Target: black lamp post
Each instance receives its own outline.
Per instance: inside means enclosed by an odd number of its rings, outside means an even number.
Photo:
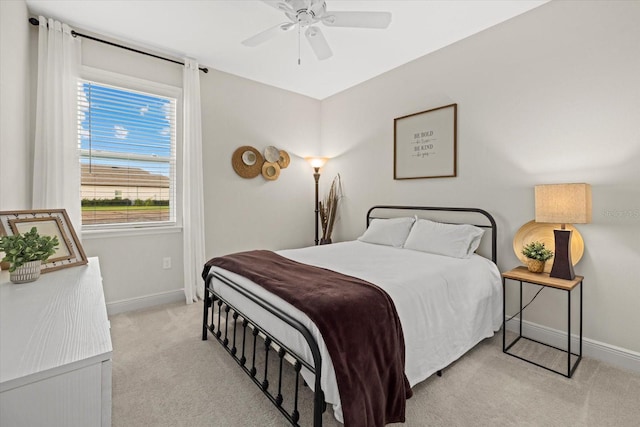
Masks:
[[[314,167],[315,191],[315,245],[318,245],[319,241],[319,177],[320,179],[319,167]]]
[[[320,168],[325,164],[328,159],[320,157],[308,157],[306,159],[314,169],[315,191],[315,245],[319,245],[319,188]]]

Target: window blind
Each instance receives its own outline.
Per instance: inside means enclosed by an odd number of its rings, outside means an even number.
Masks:
[[[175,222],[176,130],[176,99],[103,84],[81,79],[78,84],[78,128],[81,170],[82,224],[89,227],[134,226],[164,225]]]

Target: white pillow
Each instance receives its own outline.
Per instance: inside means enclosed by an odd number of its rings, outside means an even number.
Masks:
[[[484,230],[475,226],[467,224],[448,224],[436,222],[424,219],[418,219],[406,240],[404,248],[436,254],[459,258],[469,258],[479,246]]]
[[[402,218],[380,219],[373,219],[364,234],[357,239],[363,242],[396,247],[401,248],[405,242],[415,221],[415,217],[400,217]]]

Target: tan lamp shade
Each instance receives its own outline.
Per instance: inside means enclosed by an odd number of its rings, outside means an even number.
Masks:
[[[582,223],[590,223],[592,219],[592,200],[591,185],[583,183],[573,183],[569,184],[548,184],[535,186],[535,221],[543,223],[577,224]]]

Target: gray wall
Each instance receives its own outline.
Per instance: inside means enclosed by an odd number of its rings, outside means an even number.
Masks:
[[[320,131],[320,102],[313,99],[211,69],[209,74],[201,76],[205,208],[206,250],[209,257],[226,253],[259,248],[278,249],[314,245],[314,182],[312,169],[303,158],[317,154]],[[282,170],[277,181],[267,181],[261,176],[251,179],[240,178],[231,167],[232,153],[242,145],[252,146],[263,152],[266,147],[272,145],[289,153],[291,160],[289,167]]]
[[[327,172],[340,171],[347,194],[337,231],[341,239],[351,239],[363,232],[365,210],[372,204],[387,203],[482,207],[495,214],[499,228],[499,266],[503,272],[519,264],[511,242],[518,228],[534,218],[534,185],[544,183],[587,182],[593,187],[593,223],[576,226],[584,238],[586,248],[583,259],[576,267],[576,273],[585,276],[584,334],[587,338],[640,352],[637,328],[640,323],[640,277],[635,269],[640,259],[640,141],[638,126],[640,111],[640,2],[552,2],[322,101],[322,152],[335,158],[327,164]],[[458,103],[458,177],[450,178],[393,181],[393,118],[453,103]],[[527,310],[525,319],[563,331],[566,327],[566,300],[564,295],[545,290]]]
[[[22,1],[0,1],[0,210],[9,209],[27,209],[31,207],[31,189],[32,147],[29,136],[30,99],[31,91],[35,92],[35,88],[31,86],[29,37],[28,12],[26,4]]]

